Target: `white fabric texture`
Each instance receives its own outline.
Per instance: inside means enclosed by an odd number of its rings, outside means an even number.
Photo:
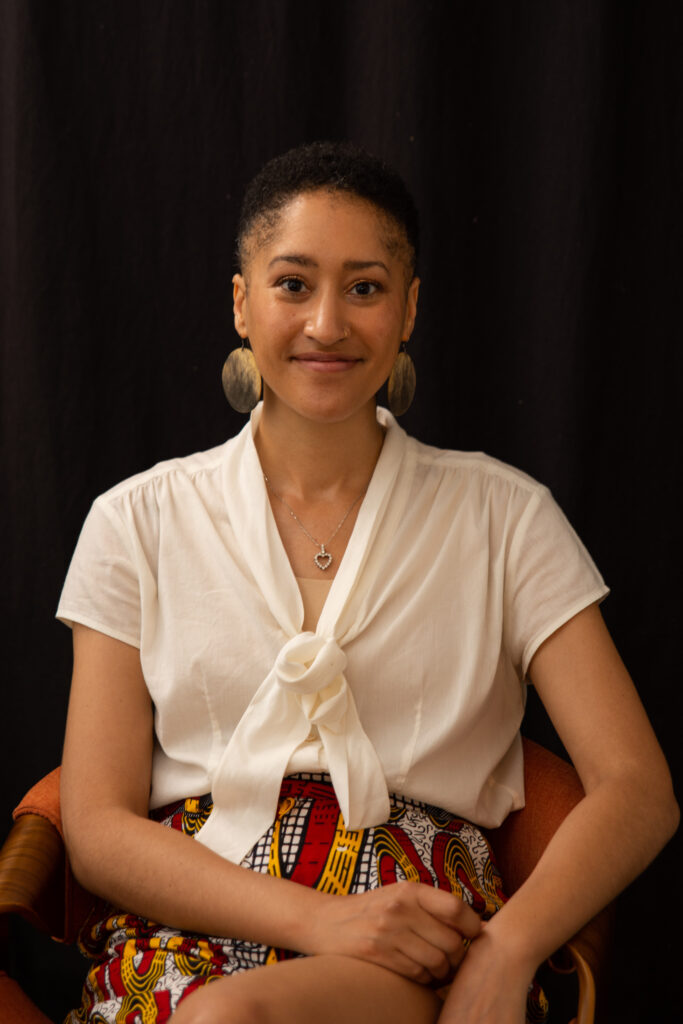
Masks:
[[[318,770],[321,744],[347,827],[367,827],[387,819],[389,791],[429,802],[486,827],[499,825],[511,809],[523,806],[523,769],[519,726],[523,715],[526,671],[537,646],[569,618],[608,592],[598,571],[547,489],[524,474],[483,454],[442,451],[410,439],[385,409],[377,409],[386,433],[381,454],[314,633],[302,631],[304,603],[273,518],[253,438],[262,409],[259,405],[240,434],[214,450],[157,465],[97,498],[82,530],[62,594],[57,616],[67,623],[81,623],[140,648],[143,673],[154,705],[156,738],[150,807],[211,791],[215,807],[199,838],[209,847],[237,863],[273,821],[281,779],[288,770]]]

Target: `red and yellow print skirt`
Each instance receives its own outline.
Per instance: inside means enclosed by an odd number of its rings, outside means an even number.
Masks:
[[[391,813],[387,823],[362,830],[346,830],[329,776],[303,773],[283,779],[275,822],[242,862],[242,866],[281,877],[328,893],[355,894],[404,880],[424,883],[454,892],[487,919],[504,904],[501,879],[486,839],[475,826],[440,809],[397,796],[391,796]],[[180,1001],[211,980],[300,955],[295,952],[240,940],[187,934],[128,913],[100,908],[83,927],[79,946],[92,963],[83,990],[82,1006],[69,1014],[64,1024],[162,1024],[168,1020]],[[209,795],[155,811],[152,816],[164,825],[196,836],[212,810]],[[536,983],[530,988],[526,1019],[534,1024],[547,1020],[547,1003]]]

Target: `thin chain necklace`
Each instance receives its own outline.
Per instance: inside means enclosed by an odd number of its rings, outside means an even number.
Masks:
[[[330,537],[324,544],[315,539],[309,532],[291,507],[279,493],[275,491],[267,475],[263,473],[264,479],[273,494],[286,508],[291,516],[305,534],[319,550],[313,559],[317,568],[323,571],[327,570],[332,563],[333,557],[327,547],[338,533],[353,509],[365,494],[365,490],[359,494],[347,510]]]

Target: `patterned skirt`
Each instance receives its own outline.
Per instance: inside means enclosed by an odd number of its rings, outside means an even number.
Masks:
[[[289,879],[327,893],[356,894],[403,880],[421,882],[454,892],[487,920],[505,902],[500,876],[487,841],[477,827],[434,806],[392,795],[389,821],[363,830],[347,831],[328,775],[301,773],[283,779],[275,822],[241,863],[247,868]],[[64,1024],[165,1024],[181,1000],[201,986],[230,974],[301,955],[291,951],[235,939],[188,934],[100,904],[83,927],[78,945],[91,962],[83,991],[81,1007],[69,1013]],[[154,811],[152,816],[164,825],[196,836],[212,810],[210,795]],[[547,1001],[535,982],[528,992],[527,1021],[532,1024],[547,1020]]]

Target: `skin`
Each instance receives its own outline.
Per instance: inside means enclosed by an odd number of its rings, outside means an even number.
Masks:
[[[80,625],[74,629],[74,670],[62,773],[62,812],[68,850],[76,876],[87,887],[116,904],[188,931],[238,936],[307,953],[307,958],[257,969],[212,983],[180,1003],[173,1024],[348,1021],[349,1016],[390,1024],[523,1024],[526,989],[539,963],[581,927],[641,871],[676,829],[678,814],[667,766],[633,685],[595,606],[578,614],[542,644],[531,663],[530,675],[581,777],[587,795],[562,824],[532,875],[496,916],[482,928],[476,914],[449,892],[406,883],[355,896],[331,896],[235,866],[187,837],[147,820],[153,738],[152,710],[136,649]],[[253,251],[244,275],[234,277],[235,327],[242,338],[248,336],[264,379],[264,408],[256,443],[264,470],[315,537],[329,535],[353,500],[367,485],[383,442],[374,413],[374,394],[387,377],[401,341],[409,337],[415,319],[419,281],[407,283],[399,246],[387,244],[386,224],[366,202],[320,192],[299,196],[285,208],[273,234]],[[271,497],[273,513],[295,574],[310,577],[312,545],[277,499]],[[447,1001],[441,1004],[427,983],[451,978],[458,967]],[[334,541],[337,560],[341,559],[355,515]],[[463,937],[474,939],[465,956]]]
[[[315,537],[328,538],[350,505],[368,485],[384,439],[375,417],[375,394],[388,377],[401,342],[409,340],[416,317],[419,278],[406,282],[405,246],[394,244],[385,221],[368,202],[317,191],[299,196],[286,207],[278,228],[253,254],[244,274],[233,277],[235,326],[239,336],[249,340],[263,378],[263,413],[256,442],[263,469],[271,483],[272,509],[296,576],[312,576],[311,543],[272,492],[282,495]],[[358,505],[335,540],[335,551],[342,553],[358,513]],[[338,556],[325,577],[331,579],[339,563]],[[282,462],[282,439],[286,438],[287,460]]]
[[[328,538],[352,503],[367,487],[384,440],[375,415],[375,394],[388,377],[400,345],[410,338],[416,315],[420,279],[407,280],[405,248],[388,231],[386,218],[367,202],[316,191],[295,198],[284,210],[278,228],[261,247],[251,246],[250,264],[233,278],[235,327],[241,338],[248,338],[263,378],[263,413],[256,441],[261,463],[271,485],[271,507],[296,576],[311,577],[318,571],[312,566],[312,545],[274,493],[282,495],[315,538]],[[358,504],[335,539],[335,559],[325,578],[333,578],[358,513]],[[282,439],[286,438],[287,460],[282,460]]]

